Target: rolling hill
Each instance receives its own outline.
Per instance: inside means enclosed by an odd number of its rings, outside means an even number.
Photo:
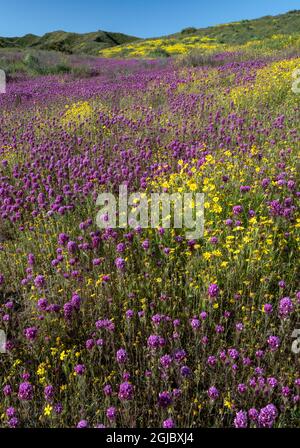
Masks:
[[[251,20],[245,20],[198,29],[193,27],[186,28],[176,34],[148,39],[144,39],[119,33],[100,31],[82,34],[62,31],[54,31],[41,36],[37,36],[33,34],[28,34],[22,37],[0,37],[0,48],[48,50],[52,50],[70,54],[76,54],[101,55],[107,57],[166,57],[185,53],[196,47],[205,51],[220,49],[226,51],[246,45],[252,46],[265,40],[268,48],[273,48],[291,45],[298,46],[300,35],[300,10],[294,10],[275,16],[267,16]],[[293,39],[291,43],[287,42],[289,38]],[[281,41],[277,42],[279,37]]]
[[[107,57],[143,57],[147,58],[166,57],[189,53],[191,51],[196,49],[205,54],[217,52],[228,52],[249,50],[254,52],[258,51],[272,52],[288,48],[300,50],[300,10],[294,10],[289,12],[275,16],[267,16],[252,20],[245,20],[198,29],[192,27],[183,29],[181,32],[171,35],[164,36],[159,38],[145,39],[135,42],[131,42],[112,48],[104,49],[100,51],[101,55]]]
[[[277,34],[289,34],[300,33],[300,10],[294,10],[286,13],[275,16],[265,16],[257,19],[249,20],[245,20],[198,29],[194,28],[185,28],[179,33],[169,36],[172,38],[182,39],[183,36],[192,35],[202,37],[208,37],[216,40],[217,42],[227,44],[244,44],[249,41],[269,38]]]
[[[55,31],[46,34],[40,37],[32,34],[28,34],[22,37],[12,37],[10,38],[0,37],[0,48],[11,48],[20,49],[29,48],[43,50],[52,50],[70,54],[78,53],[85,54],[94,55],[98,54],[100,50],[124,44],[138,40],[138,38],[120,33],[112,33],[104,31],[100,31],[83,34],[66,32],[64,31]]]

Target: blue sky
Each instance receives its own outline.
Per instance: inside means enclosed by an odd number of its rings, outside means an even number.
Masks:
[[[265,15],[282,13],[294,9],[300,9],[300,0],[294,0],[157,0],[6,0],[0,0],[0,36],[19,36],[28,33],[32,33],[40,35],[46,32],[62,29],[67,31],[82,32],[95,31],[100,29],[108,31],[117,31],[141,37],[152,37],[177,32],[188,26],[203,27],[243,19],[256,18]]]

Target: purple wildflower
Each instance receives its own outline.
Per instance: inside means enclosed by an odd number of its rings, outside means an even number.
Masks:
[[[290,298],[289,297],[285,297],[281,299],[279,305],[279,315],[281,318],[285,318],[289,316],[293,311],[294,310],[294,306]]]
[[[77,428],[82,429],[87,428],[88,426],[88,422],[85,420],[80,420],[77,425]]]
[[[174,428],[175,426],[175,424],[172,418],[167,418],[169,419],[164,420],[163,424],[163,428]]]
[[[38,331],[36,327],[29,327],[24,330],[24,334],[27,340],[28,339],[29,341],[33,341],[37,336]]]
[[[248,424],[248,419],[247,414],[246,412],[241,410],[237,412],[234,421],[234,426],[237,428],[247,428]]]
[[[18,398],[23,401],[28,401],[32,400],[33,396],[33,386],[27,381],[24,382],[19,385]]]
[[[208,395],[211,400],[216,400],[219,396],[219,392],[217,388],[213,386],[211,387],[210,387],[208,391]]]
[[[123,401],[126,400],[130,400],[133,398],[133,394],[134,390],[133,385],[127,381],[124,382],[119,385],[119,391],[118,395],[119,399]]]
[[[82,375],[85,373],[86,369],[85,365],[81,364],[79,364],[75,366],[74,369],[74,370],[76,374],[81,376]]]
[[[260,410],[258,417],[258,421],[260,426],[266,428],[271,428],[273,425],[278,415],[278,412],[276,407],[272,404],[268,404],[268,405]]]
[[[161,407],[165,408],[169,406],[172,402],[172,398],[171,394],[167,391],[164,391],[159,393],[159,397],[158,402]]]
[[[106,414],[107,418],[111,421],[115,421],[117,412],[116,413],[116,408],[114,407],[109,407],[106,412]]]
[[[216,298],[218,296],[219,292],[219,288],[217,284],[210,284],[208,290],[208,294],[210,298]]]
[[[280,344],[280,338],[276,336],[269,336],[267,341],[269,346],[271,350],[271,351],[275,351],[279,348]]]
[[[118,270],[124,270],[125,268],[125,264],[126,264],[124,259],[120,257],[119,257],[115,260],[115,264]]]
[[[122,348],[118,350],[116,355],[116,359],[119,364],[124,364],[127,360],[128,358],[127,353],[125,349]]]

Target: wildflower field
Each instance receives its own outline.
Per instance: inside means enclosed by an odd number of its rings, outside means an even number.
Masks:
[[[238,44],[222,43],[216,38],[208,36],[201,36],[197,35],[174,37],[159,38],[143,40],[137,43],[135,42],[125,44],[100,50],[100,55],[104,57],[124,57],[128,58],[141,57],[155,58],[156,57],[168,57],[172,56],[185,55],[192,51],[197,50],[207,55],[228,51],[232,52],[234,51],[243,52],[249,55],[249,53],[255,54],[259,53],[272,54],[285,49],[299,48],[300,40],[300,34],[296,33],[291,35],[281,34],[275,34],[267,38],[250,40],[246,42]]]
[[[299,152],[300,95],[292,90],[294,71],[300,67],[299,54],[280,59],[263,55],[238,62],[229,48],[223,53],[214,54],[214,64],[193,67],[176,60],[94,59],[93,76],[74,76],[70,73],[34,77],[22,76],[9,80],[6,94],[0,95],[0,327],[7,336],[5,353],[0,353],[0,427],[143,427],[185,428],[206,427],[299,427],[299,346],[295,334],[299,326]],[[103,191],[117,194],[120,184],[127,184],[129,191],[204,192],[205,225],[203,237],[196,240],[186,239],[184,229],[97,228],[97,195]],[[214,43],[201,41],[209,48]]]

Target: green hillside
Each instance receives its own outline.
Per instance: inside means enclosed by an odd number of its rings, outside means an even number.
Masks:
[[[202,37],[206,36],[215,39],[218,43],[231,44],[243,44],[249,41],[265,39],[277,34],[289,34],[300,33],[300,10],[294,10],[284,14],[273,16],[266,16],[252,20],[245,20],[198,29],[194,28],[187,28],[178,33],[171,36],[179,39],[188,35],[193,35]]]
[[[100,54],[105,57],[126,57],[130,58],[135,57],[152,58],[173,56],[186,54],[196,50],[204,54],[210,54],[220,52],[228,52],[238,51],[271,53],[280,50],[290,49],[295,50],[300,49],[300,10],[296,10],[276,16],[266,16],[258,19],[250,20],[245,20],[204,28],[197,29],[192,27],[183,29],[181,32],[159,38],[145,39],[135,42],[125,44],[112,48],[107,48],[100,51]]]
[[[149,39],[141,39],[120,33],[112,33],[104,31],[100,31],[82,34],[59,31],[48,33],[40,37],[32,34],[28,34],[22,37],[0,38],[0,48],[45,50],[50,51],[54,50],[68,54],[76,54],[101,55],[107,57],[153,57],[170,56],[187,53],[196,48],[206,52],[212,50],[230,51],[235,47],[247,45],[254,47],[264,41],[267,47],[273,49],[289,46],[297,47],[300,34],[300,10],[295,10],[275,16],[267,16],[252,20],[245,20],[198,29],[193,27],[186,28],[176,34]],[[292,42],[287,42],[287,38],[291,38]]]
[[[60,31],[47,33],[41,37],[32,34],[28,34],[22,37],[0,38],[0,48],[13,48],[17,49],[28,48],[43,50],[50,50],[59,51],[70,54],[78,53],[85,54],[94,55],[98,54],[100,50],[124,44],[138,40],[138,38],[120,33],[111,33],[104,31],[100,31],[83,34]]]

